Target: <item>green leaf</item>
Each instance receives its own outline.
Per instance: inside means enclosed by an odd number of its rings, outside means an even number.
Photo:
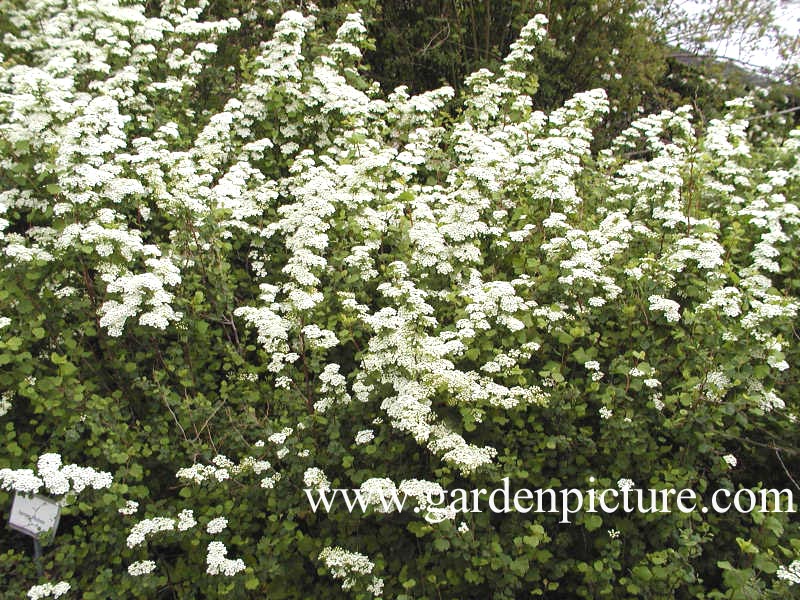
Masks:
[[[589,531],[593,531],[601,527],[603,523],[602,519],[599,515],[591,514],[587,514],[584,519],[584,524],[585,528]]]

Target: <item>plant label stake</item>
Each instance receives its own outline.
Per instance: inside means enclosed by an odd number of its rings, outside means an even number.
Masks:
[[[38,575],[42,575],[41,557],[42,553],[41,540],[50,541],[54,537],[60,517],[60,505],[55,501],[47,497],[38,494],[28,495],[16,493],[14,497],[8,523],[9,527],[32,537],[34,545],[34,558]]]

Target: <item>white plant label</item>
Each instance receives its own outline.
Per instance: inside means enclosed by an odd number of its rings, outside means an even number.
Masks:
[[[38,537],[43,533],[54,531],[57,527],[60,515],[60,507],[58,503],[47,497],[40,495],[26,495],[16,494],[12,504],[9,520],[9,527],[33,537]]]

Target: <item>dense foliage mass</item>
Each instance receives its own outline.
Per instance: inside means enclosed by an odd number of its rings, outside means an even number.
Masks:
[[[264,12],[214,20],[180,0],[145,5],[111,0],[5,2],[6,34],[0,45],[0,427],[0,510],[7,511],[13,491],[48,493],[64,500],[62,520],[38,578],[25,537],[5,534],[0,541],[0,572],[7,597],[154,598],[488,598],[549,597],[788,598],[800,578],[800,527],[795,513],[581,514],[568,524],[551,514],[458,514],[431,524],[424,511],[383,512],[378,499],[396,488],[423,503],[425,490],[497,487],[506,476],[514,487],[594,487],[792,489],[798,497],[798,363],[800,130],[748,137],[759,121],[748,98],[729,103],[726,116],[697,127],[689,106],[641,117],[603,151],[592,151],[593,131],[610,110],[604,90],[581,92],[547,115],[535,108],[534,56],[546,37],[544,17],[531,18],[496,71],[479,70],[466,78],[459,98],[448,86],[413,96],[401,87],[386,95],[358,69],[367,32],[359,14],[348,15],[328,45],[314,35],[314,13],[285,12],[256,52],[224,41]],[[311,511],[304,487],[361,487],[376,504],[367,514]]]

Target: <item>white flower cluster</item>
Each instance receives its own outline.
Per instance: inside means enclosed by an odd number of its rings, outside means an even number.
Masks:
[[[795,560],[787,566],[779,566],[776,573],[777,578],[787,581],[791,585],[800,584],[800,560]]]
[[[49,494],[64,495],[70,493],[79,493],[88,487],[97,490],[110,487],[113,480],[110,473],[98,471],[90,467],[81,467],[74,464],[62,465],[62,459],[60,455],[55,453],[48,453],[40,456],[37,462],[37,475],[30,469],[0,469],[0,489],[10,490],[25,493],[38,493],[43,486]]]
[[[127,538],[126,543],[129,548],[133,548],[144,543],[148,537],[161,532],[168,531],[173,531],[175,528],[175,520],[167,517],[156,517],[142,520],[133,526]]]
[[[318,558],[329,570],[333,578],[342,580],[342,589],[346,591],[354,588],[360,579],[372,574],[375,564],[366,556],[362,554],[345,550],[340,547],[332,547],[328,546],[321,551]],[[383,587],[383,580],[374,576],[366,588],[377,597],[381,595]]]
[[[140,315],[138,323],[164,330],[170,322],[179,320],[183,316],[171,308],[170,303],[173,299],[173,295],[164,289],[165,285],[176,286],[181,280],[179,272],[172,262],[166,259],[147,259],[146,264],[155,270],[151,272],[138,274],[118,274],[111,272],[103,275],[103,279],[107,282],[107,293],[121,293],[124,301],[108,300],[100,307],[100,325],[108,328],[109,336],[119,337],[127,320],[139,313],[141,304],[148,304],[150,309]]]
[[[206,528],[207,533],[212,534],[216,534],[220,533],[227,528],[228,524],[228,520],[224,517],[218,517],[211,520],[207,523]]]
[[[207,560],[207,573],[210,575],[219,575],[232,576],[245,569],[245,565],[242,559],[231,559],[227,558],[227,547],[221,542],[217,541],[213,541],[208,544],[206,562]]]
[[[12,408],[12,404],[11,400],[13,396],[10,392],[5,392],[0,395],[0,417],[4,416],[9,413]]]
[[[335,363],[328,363],[319,375],[320,384],[319,389],[323,397],[314,404],[315,410],[320,413],[324,413],[329,408],[336,403],[341,404],[349,404],[351,400],[351,396],[346,389],[346,380],[344,376],[340,374],[340,365]]]
[[[267,461],[257,459],[249,456],[244,458],[237,464],[224,455],[217,455],[212,460],[212,464],[205,465],[200,463],[179,469],[176,473],[177,478],[191,481],[196,484],[200,484],[208,480],[222,482],[231,478],[231,476],[250,471],[259,474],[271,468],[271,464]]]
[[[260,486],[265,489],[273,489],[278,482],[282,479],[281,473],[277,472],[272,475],[269,475],[263,478],[260,483]]]
[[[121,515],[129,516],[134,514],[138,511],[139,503],[131,500],[127,500],[125,506],[121,507],[118,511]]]
[[[230,471],[226,468],[220,468],[213,465],[208,465],[197,464],[179,469],[176,473],[176,477],[180,479],[186,479],[198,484],[212,478],[218,481],[223,481],[230,478]]]
[[[190,509],[184,509],[178,514],[178,518],[177,527],[178,531],[185,531],[197,525],[197,522],[194,517],[193,511]]]
[[[303,479],[306,488],[325,490],[330,490],[330,483],[322,470],[316,467],[311,467],[306,470],[304,474]]]
[[[128,573],[132,576],[142,576],[153,572],[156,568],[156,563],[152,561],[148,560],[138,561],[131,563],[128,567]]]
[[[657,295],[652,295],[648,298],[650,310],[661,312],[663,312],[665,317],[668,322],[676,322],[680,320],[680,305],[676,302]]]
[[[344,21],[337,31],[336,41],[329,45],[329,50],[332,57],[344,65],[349,64],[360,59],[362,55],[360,46],[365,42],[366,38],[367,30],[359,13],[352,13],[347,15]]]
[[[234,312],[235,316],[242,317],[246,322],[255,327],[258,332],[258,342],[263,345],[268,352],[274,352],[287,349],[288,331],[289,325],[287,321],[281,317],[271,308],[266,307],[256,308],[246,306],[237,308]]]
[[[359,490],[367,505],[372,506],[379,512],[393,512],[396,508],[389,500],[396,496],[398,491],[396,486],[392,480],[387,478],[369,478],[360,485]]]
[[[239,26],[238,19],[200,22],[201,9],[171,11],[165,4],[162,17],[146,17],[142,4],[120,6],[119,0],[105,0],[66,5],[57,10],[47,1],[12,8],[9,17],[24,34],[5,39],[14,49],[37,57],[36,64],[17,63],[11,68],[1,68],[2,102],[15,108],[4,112],[2,137],[11,141],[28,140],[33,156],[51,156],[48,161],[31,161],[30,174],[38,181],[51,180],[52,196],[30,207],[40,213],[52,209],[53,226],[32,227],[26,235],[6,236],[1,251],[13,263],[56,260],[89,250],[97,261],[119,257],[130,265],[142,258],[147,271],[108,273],[106,295],[121,295],[121,299],[105,299],[98,306],[102,324],[112,336],[119,336],[127,320],[139,314],[141,305],[149,305],[139,317],[139,324],[163,329],[182,316],[171,308],[172,295],[163,288],[180,280],[178,268],[164,263],[158,244],[142,244],[143,237],[125,215],[124,201],[152,197],[160,206],[177,205],[205,208],[191,196],[200,181],[196,169],[187,169],[179,154],[167,151],[164,139],[178,136],[175,122],[158,123],[153,117],[153,106],[163,100],[163,94],[176,94],[195,85],[197,74],[217,49],[214,38]],[[4,211],[29,202],[26,191],[13,189],[2,203]],[[152,137],[129,138],[131,123],[154,130]],[[152,64],[160,59],[161,80],[153,78]],[[144,202],[138,212],[146,220],[151,209]],[[66,223],[59,217],[70,214]]]
[[[457,324],[462,330],[458,333],[447,331],[436,337],[421,334],[417,328],[436,325],[436,320],[429,316],[433,309],[426,299],[427,294],[407,278],[410,269],[402,262],[390,264],[393,279],[378,286],[378,290],[386,297],[397,303],[398,308],[385,308],[365,318],[377,334],[370,339],[368,350],[362,359],[362,366],[366,372],[380,373],[381,380],[394,388],[398,394],[384,398],[380,407],[390,416],[393,427],[411,434],[419,443],[426,443],[429,449],[466,473],[490,463],[497,450],[491,448],[481,448],[470,444],[459,434],[436,420],[431,410],[430,398],[441,388],[447,389],[459,403],[482,402],[507,409],[524,402],[543,402],[545,396],[537,386],[508,388],[473,372],[456,370],[450,357],[460,356],[466,349],[463,340],[474,339],[476,330],[491,328],[489,324],[482,324],[487,314],[500,316],[520,310],[524,305],[511,284],[496,282],[483,286],[476,272],[471,270],[471,285],[464,294],[479,301],[470,303],[471,319],[460,319]],[[498,355],[497,359],[508,366],[533,353],[534,345]],[[368,390],[362,379],[357,378],[352,389]]]
[[[326,329],[322,329],[318,326],[313,324],[303,327],[302,332],[305,338],[308,342],[310,348],[327,349],[335,346],[340,343],[336,335],[331,331]]]
[[[434,453],[442,455],[442,460],[453,464],[458,467],[461,472],[466,475],[485,465],[488,465],[497,454],[497,449],[488,446],[482,447],[467,443],[462,436],[451,431],[443,425],[438,424],[433,427],[431,440],[428,444],[428,448]]]
[[[71,586],[68,582],[62,581],[55,584],[47,583],[32,586],[27,593],[27,597],[31,600],[37,600],[50,597],[58,598],[64,595],[69,591]]]
[[[447,520],[454,520],[458,514],[454,507],[438,501],[445,498],[445,491],[440,484],[426,480],[410,479],[402,481],[398,487],[398,492],[409,498],[414,498],[424,519],[430,523],[437,523]]]
[[[362,445],[367,444],[375,438],[373,429],[366,429],[358,432],[357,433],[354,440],[356,445]]]
[[[279,445],[283,445],[291,434],[293,433],[293,429],[289,427],[285,427],[280,431],[272,434],[268,437],[268,441],[274,444]]]

